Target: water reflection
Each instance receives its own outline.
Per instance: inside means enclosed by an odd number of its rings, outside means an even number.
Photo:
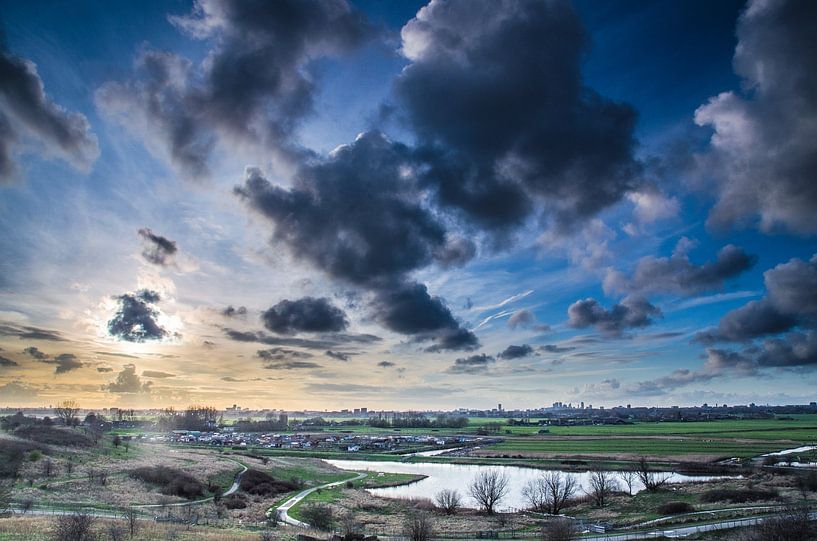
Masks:
[[[488,469],[497,469],[509,476],[509,491],[507,496],[498,507],[499,510],[514,510],[526,507],[526,503],[522,497],[522,489],[529,482],[548,470],[510,466],[494,466],[438,463],[410,463],[378,461],[338,460],[326,460],[327,463],[344,470],[369,471],[423,475],[428,476],[419,482],[395,487],[368,489],[373,495],[391,498],[408,499],[432,499],[441,489],[457,489],[463,497],[463,507],[478,508],[477,502],[468,494],[469,486],[476,475],[481,471]],[[690,476],[673,473],[668,481],[673,484],[727,478],[722,476]],[[580,487],[577,496],[589,487],[589,472],[571,472]],[[618,472],[611,472],[625,491],[627,487]],[[633,486],[633,493],[643,490],[645,486],[636,480]]]

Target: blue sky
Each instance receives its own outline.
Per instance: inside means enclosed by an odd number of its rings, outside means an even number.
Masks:
[[[0,405],[39,405],[74,396],[87,406],[209,403],[282,408],[369,408],[537,407],[557,401],[601,404],[791,403],[813,401],[817,347],[815,176],[813,62],[814,7],[805,2],[496,2],[314,2],[242,4],[204,0],[107,5],[87,2],[7,3],[0,12],[4,38],[0,76],[0,149],[9,156],[0,184]]]

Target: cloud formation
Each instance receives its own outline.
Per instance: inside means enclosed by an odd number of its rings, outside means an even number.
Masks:
[[[650,256],[640,258],[633,273],[630,277],[609,268],[603,282],[605,293],[639,294],[643,295],[654,293],[689,295],[722,288],[725,281],[735,277],[751,268],[758,258],[731,244],[724,247],[719,251],[715,260],[698,265],[691,262],[687,254],[691,241],[682,237],[671,257],[658,258]]]
[[[738,42],[733,61],[735,71],[742,79],[742,92],[722,92],[697,109],[694,118],[697,125],[712,127],[713,133],[708,151],[699,157],[704,174],[713,176],[717,182],[717,203],[711,211],[708,224],[718,227],[756,224],[764,233],[781,229],[803,234],[817,234],[817,161],[812,142],[817,139],[817,58],[814,52],[814,33],[817,26],[817,5],[807,0],[751,0],[739,18],[737,29]]]
[[[410,61],[395,82],[395,95],[419,141],[418,153],[427,165],[423,175],[424,184],[434,189],[441,205],[455,208],[483,227],[494,230],[519,225],[539,203],[551,210],[558,224],[567,227],[620,200],[634,185],[641,168],[633,156],[636,113],[630,106],[608,100],[583,83],[580,67],[589,40],[575,11],[567,1],[436,0],[421,9],[401,30],[403,55]]]
[[[267,329],[278,334],[293,334],[301,332],[315,333],[322,332],[339,332],[345,330],[348,326],[348,321],[344,312],[335,306],[326,298],[305,297],[297,300],[283,300],[262,313],[261,318]]]
[[[115,380],[103,386],[103,390],[113,393],[125,394],[148,393],[151,391],[152,382],[142,382],[141,378],[136,372],[136,366],[132,364],[126,364],[123,368],[117,375]]]
[[[15,147],[25,139],[30,138],[42,144],[48,151],[68,160],[73,166],[81,170],[87,170],[99,155],[97,139],[84,115],[66,110],[52,101],[45,92],[43,83],[33,62],[6,51],[0,42],[0,184],[10,181],[18,170],[14,159]]]
[[[339,147],[326,159],[302,165],[289,189],[274,186],[256,169],[248,169],[244,184],[234,190],[251,208],[274,223],[274,240],[285,245],[296,258],[307,261],[333,278],[373,292],[374,297],[370,307],[376,320],[392,331],[413,336],[419,341],[434,340],[439,349],[474,348],[478,343],[476,336],[461,327],[442,300],[429,295],[425,286],[411,281],[408,274],[437,260],[446,265],[452,263],[448,251],[452,241],[444,226],[430,209],[421,203],[413,177],[412,157],[408,147],[390,141],[380,133],[371,132],[359,136],[353,143]]]
[[[653,323],[652,318],[661,316],[661,310],[648,302],[645,298],[637,296],[628,296],[619,303],[614,305],[608,309],[604,308],[596,299],[590,298],[574,302],[568,309],[568,323],[571,327],[580,328],[595,327],[603,333],[619,337],[625,329],[645,327]]]
[[[158,323],[159,311],[155,306],[160,300],[160,295],[155,291],[145,289],[132,293],[128,293],[114,297],[118,304],[118,308],[111,320],[107,323],[108,333],[112,336],[128,342],[140,342],[160,340],[168,337],[172,334]]]
[[[138,234],[143,242],[143,247],[142,256],[149,262],[153,264],[165,267],[171,264],[174,257],[178,250],[176,242],[165,237],[154,233],[148,228],[139,229]]]
[[[467,374],[472,375],[485,373],[495,361],[494,357],[484,354],[479,354],[463,358],[459,358],[445,371],[451,374]]]
[[[240,317],[244,317],[247,313],[247,308],[243,306],[235,307],[229,305],[221,311],[221,315],[227,318]]]
[[[74,354],[68,353],[62,353],[53,357],[43,352],[34,346],[24,348],[23,353],[40,362],[55,365],[55,374],[63,374],[83,367],[84,363],[79,360]]]
[[[534,354],[534,349],[530,345],[524,344],[522,345],[510,345],[496,356],[499,358],[508,360],[511,359],[523,358]]]
[[[745,342],[760,337],[782,333],[798,326],[809,329],[817,329],[817,253],[808,262],[795,257],[764,272],[764,282],[767,292],[764,297],[729,312],[721,318],[716,328],[703,331],[696,335],[695,340],[707,344],[718,342]]]
[[[198,64],[166,51],[144,50],[137,59],[135,76],[128,82],[109,82],[98,90],[96,98],[101,109],[132,129],[136,127],[144,137],[157,139],[175,166],[192,178],[209,174],[209,156],[217,142],[258,144],[285,160],[303,152],[293,143],[296,128],[312,110],[316,87],[308,68],[313,60],[345,53],[359,46],[372,31],[363,16],[343,0],[300,0],[233,2],[226,0],[196,0],[191,14],[170,17],[170,21],[187,35],[207,42],[211,47],[204,61]]]

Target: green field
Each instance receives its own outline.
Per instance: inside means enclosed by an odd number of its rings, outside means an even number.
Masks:
[[[653,438],[593,438],[595,439],[533,440],[523,440],[513,439],[485,448],[489,452],[512,455],[516,453],[550,453],[568,456],[575,454],[598,454],[611,456],[621,454],[658,456],[701,455],[713,455],[724,458],[737,457],[750,457],[779,449],[779,446],[764,442],[745,443],[733,441],[714,441],[702,439],[686,439],[682,440]]]

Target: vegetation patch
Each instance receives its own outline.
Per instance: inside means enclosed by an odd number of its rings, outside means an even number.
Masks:
[[[718,503],[722,502],[733,503],[744,503],[773,500],[778,498],[778,493],[772,491],[756,489],[719,489],[707,491],[700,496],[700,501],[704,503]]]
[[[15,429],[13,435],[39,443],[49,445],[73,447],[90,447],[94,445],[93,440],[87,436],[75,430],[66,428],[64,429],[53,426],[29,424],[21,426]]]
[[[299,486],[295,481],[279,480],[264,472],[258,470],[250,469],[244,473],[241,479],[240,486],[241,490],[249,494],[264,496],[274,496],[283,493],[290,492],[299,488]]]
[[[159,487],[162,494],[182,497],[188,499],[193,499],[204,494],[205,487],[202,483],[187,473],[176,469],[164,466],[146,466],[135,469],[129,473],[131,477]]]
[[[694,512],[695,510],[694,506],[687,502],[681,501],[671,501],[665,503],[658,507],[657,512],[663,515],[670,515],[688,513]]]
[[[248,506],[247,500],[247,496],[243,494],[239,493],[234,493],[222,499],[222,503],[226,508],[231,510],[240,509],[244,509]]]

